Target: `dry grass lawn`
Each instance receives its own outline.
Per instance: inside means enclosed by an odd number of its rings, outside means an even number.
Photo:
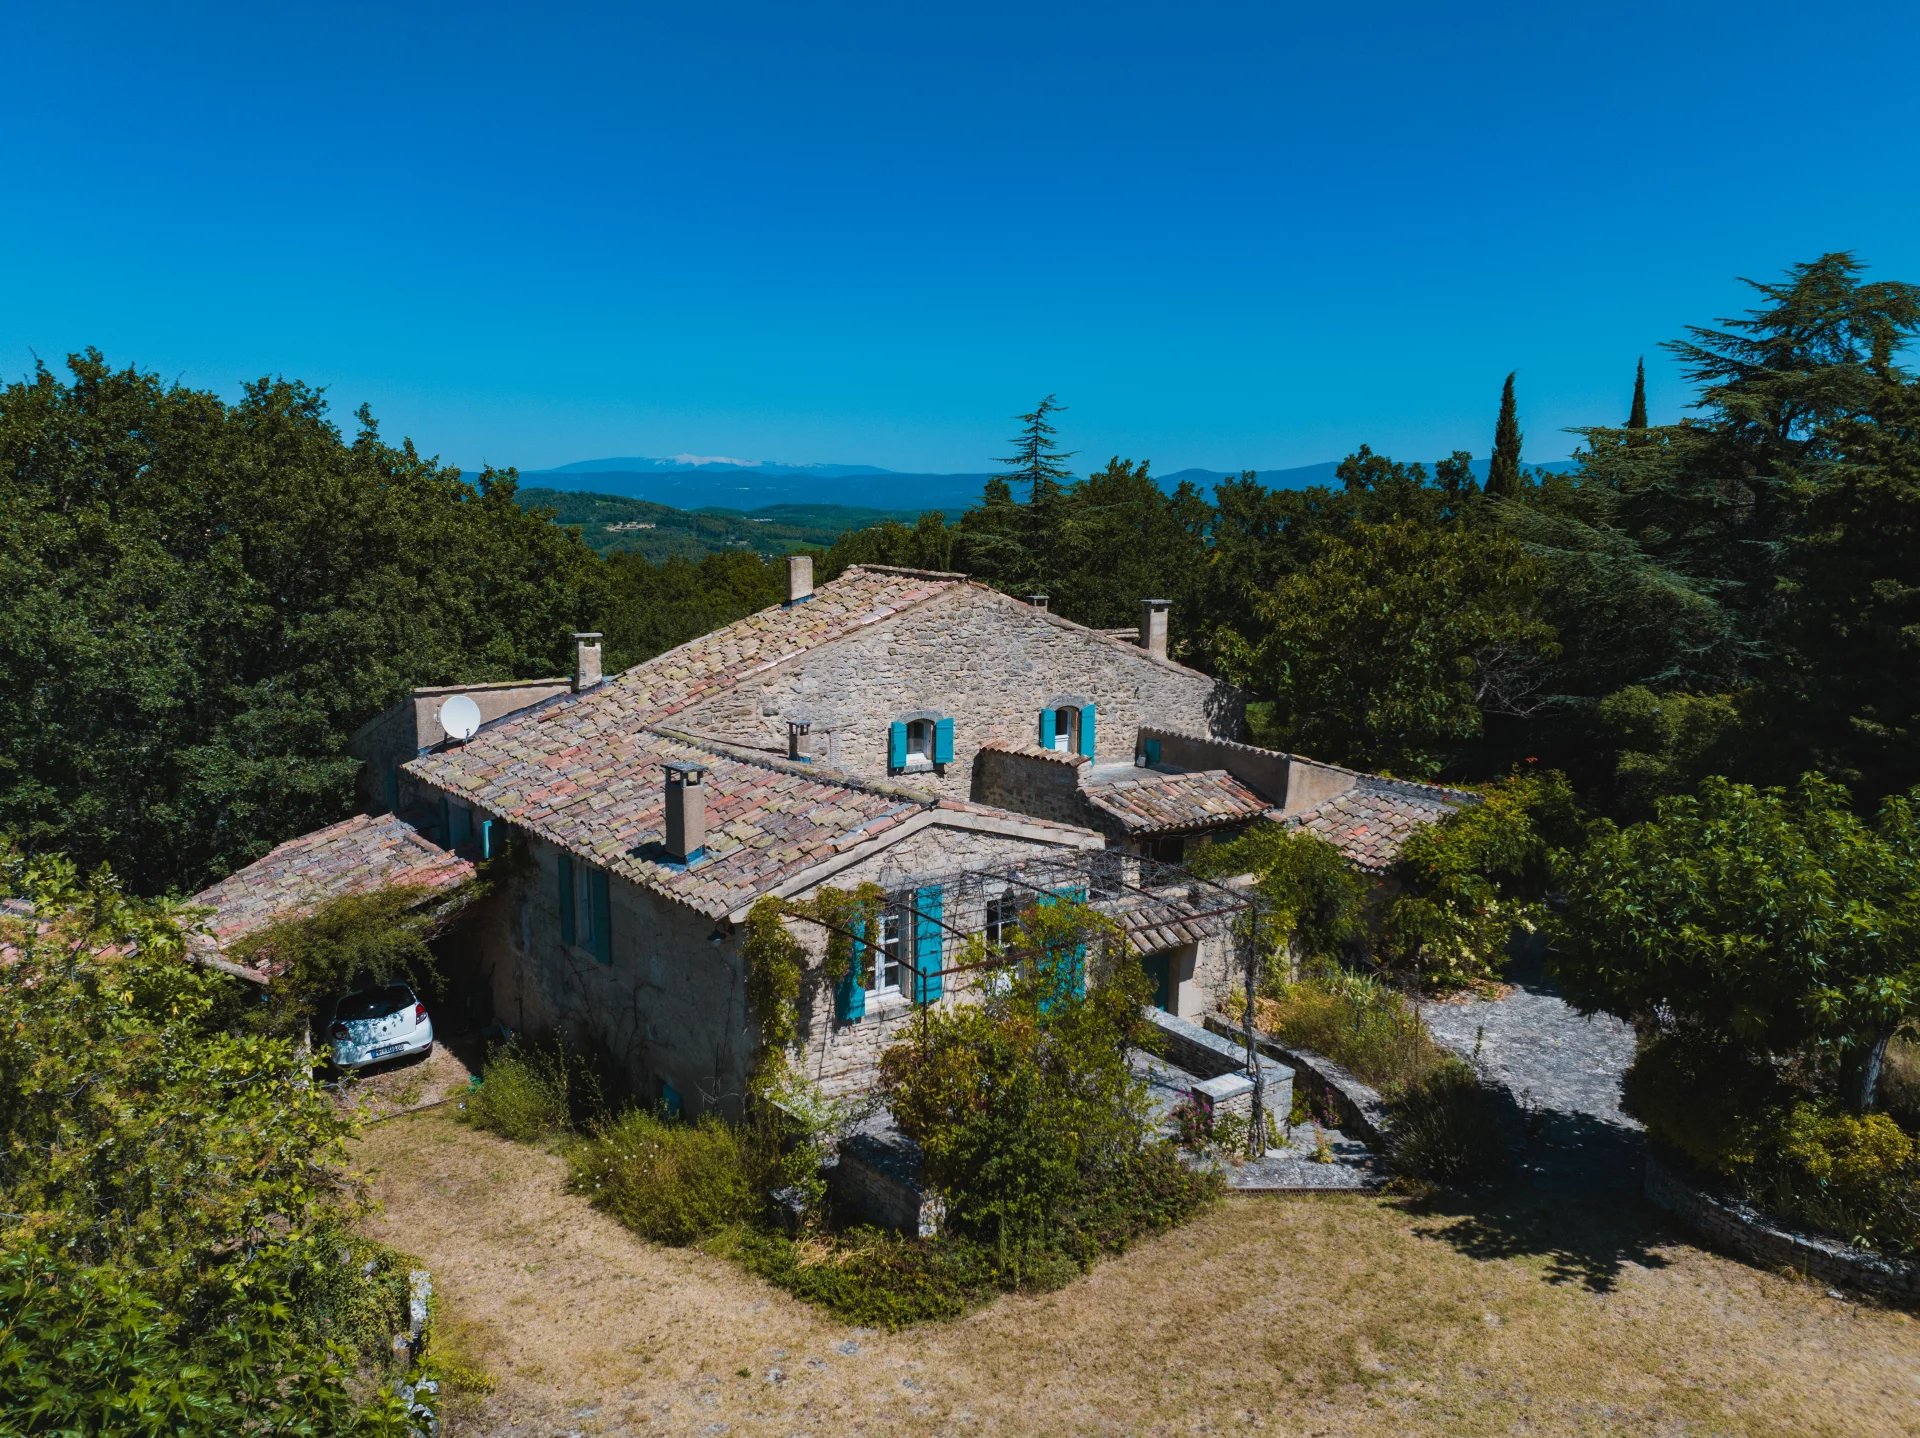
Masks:
[[[443,1300],[438,1341],[491,1373],[496,1391],[456,1414],[451,1434],[691,1433],[852,1435],[906,1433],[1417,1435],[1588,1434],[1920,1435],[1920,1321],[1695,1250],[1625,1208],[1432,1212],[1377,1198],[1241,1198],[1047,1296],[1004,1299],[959,1321],[892,1334],[850,1329],[711,1256],[647,1245],[562,1190],[563,1164],[552,1155],[465,1129],[448,1107],[398,1118],[367,1131],[358,1151],[384,1209],[376,1234],[427,1263]]]

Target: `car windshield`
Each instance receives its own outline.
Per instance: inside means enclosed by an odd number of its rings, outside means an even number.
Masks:
[[[340,1000],[336,1006],[336,1017],[342,1020],[364,1020],[384,1018],[414,1003],[414,996],[405,985],[390,985],[380,988],[356,992]]]

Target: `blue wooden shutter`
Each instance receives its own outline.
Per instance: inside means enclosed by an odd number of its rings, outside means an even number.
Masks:
[[[464,804],[449,804],[448,811],[449,828],[448,833],[448,847],[457,849],[466,845],[471,838],[471,812]]]
[[[937,1002],[943,995],[943,890],[936,885],[918,889],[915,896],[914,1001],[923,1004]]]
[[[561,851],[557,857],[558,905],[560,913],[560,932],[563,943],[570,945],[575,942],[575,903],[573,861],[571,855]]]
[[[443,794],[440,798],[440,837],[445,846],[451,848],[452,844],[451,834],[452,830],[451,807],[450,799]]]
[[[676,1119],[680,1117],[682,1110],[682,1101],[681,1094],[673,1084],[663,1078],[661,1082],[661,1108],[667,1118]]]
[[[1155,738],[1146,738],[1143,743],[1145,761],[1147,765],[1151,766],[1160,764],[1161,742]]]
[[[1078,942],[1066,953],[1051,950],[1041,960],[1043,973],[1047,976],[1051,995],[1042,999],[1040,1007],[1044,1013],[1057,998],[1070,996],[1075,999],[1085,998],[1086,943]],[[1064,902],[1082,904],[1086,903],[1087,891],[1084,887],[1068,887],[1052,891],[1040,899],[1043,904]]]
[[[603,965],[611,965],[610,900],[609,878],[604,870],[596,867],[589,869],[589,890],[593,919],[593,950],[596,960]]]
[[[943,717],[938,720],[935,726],[934,747],[933,759],[935,763],[946,764],[953,762],[954,744],[954,721],[952,717]]]
[[[889,726],[888,766],[890,770],[897,771],[905,769],[907,761],[907,727],[904,721],[894,721]]]
[[[480,820],[480,857],[484,860],[489,860],[496,856],[503,828],[500,820],[490,817]]]
[[[1089,703],[1080,707],[1079,742],[1078,752],[1090,758],[1095,754],[1096,705]]]
[[[399,773],[397,765],[390,765],[386,769],[384,783],[384,792],[386,807],[391,812],[397,812],[399,805]]]
[[[847,975],[835,985],[836,1017],[843,1023],[857,1022],[864,1017],[865,991],[861,979],[862,966],[866,961],[865,920],[856,920],[853,925],[853,937]]]
[[[1046,749],[1053,748],[1056,735],[1054,710],[1048,708],[1040,711],[1039,718],[1039,747]]]

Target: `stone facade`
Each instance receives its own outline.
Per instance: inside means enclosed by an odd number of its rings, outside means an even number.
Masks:
[[[485,975],[497,1018],[518,1031],[563,1033],[574,1044],[610,1059],[634,1093],[653,1102],[668,1083],[689,1114],[712,1109],[739,1114],[756,1054],[745,985],[744,930],[725,919],[710,919],[671,899],[615,877],[609,882],[610,956],[603,964],[587,948],[561,940],[559,850],[547,843],[524,839],[506,881],[464,923],[465,942]],[[791,926],[811,957],[801,1003],[801,1070],[834,1096],[857,1096],[870,1088],[881,1054],[916,1011],[905,993],[871,994],[861,1021],[838,1022],[822,971],[827,937],[818,926],[794,920]],[[802,899],[827,883],[846,890],[869,881],[893,888],[908,880],[1058,852],[1061,844],[936,824],[818,879],[794,896]],[[949,900],[945,923],[971,933],[984,923],[984,900],[976,897],[968,907]],[[945,979],[945,1001],[965,1002],[978,981],[958,973]]]
[[[1212,678],[978,585],[953,585],[881,622],[798,653],[676,715],[675,725],[689,733],[784,755],[789,719],[809,721],[816,760],[864,778],[888,776],[890,722],[926,712],[953,718],[953,757],[950,763],[911,770],[905,777],[956,799],[972,796],[976,757],[985,743],[1021,746],[1037,743],[1040,710],[1065,699],[1096,706],[1094,758],[1122,761],[1133,758],[1135,730],[1142,724],[1197,728],[1231,738],[1244,732],[1243,698]]]

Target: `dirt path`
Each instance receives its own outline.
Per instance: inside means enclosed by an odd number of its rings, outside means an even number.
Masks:
[[[1050,1295],[1002,1300],[962,1320],[887,1336],[845,1327],[712,1257],[644,1244],[562,1190],[562,1164],[551,1155],[466,1130],[445,1107],[374,1126],[358,1148],[386,1210],[377,1232],[432,1267],[441,1299],[442,1341],[488,1368],[498,1390],[450,1427],[462,1435],[1031,1433],[1064,1434],[1573,1435],[1649,1434],[1890,1435],[1920,1432],[1920,1323],[1643,1235],[1631,1250],[1615,1246],[1606,1283],[1572,1281],[1561,1236],[1500,1229],[1485,1216],[1418,1212],[1372,1198],[1242,1198]]]

